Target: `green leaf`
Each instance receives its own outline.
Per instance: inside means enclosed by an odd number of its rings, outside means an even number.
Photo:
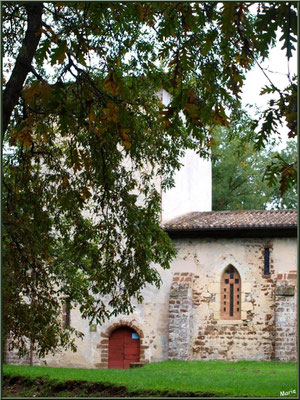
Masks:
[[[55,65],[57,63],[62,65],[66,56],[67,46],[67,42],[65,41],[61,41],[56,49],[54,49],[52,54],[50,58],[51,60],[51,65]]]

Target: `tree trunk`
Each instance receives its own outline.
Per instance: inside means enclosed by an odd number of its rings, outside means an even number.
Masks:
[[[42,21],[43,3],[25,3],[24,7],[26,10],[28,18],[27,30],[13,70],[3,94],[3,114],[2,137],[2,143],[14,108],[16,105],[20,97],[24,82],[32,67],[32,61],[36,52],[40,39],[41,35]]]
[[[30,366],[33,366],[33,343],[31,339],[30,342],[30,352],[29,356]]]

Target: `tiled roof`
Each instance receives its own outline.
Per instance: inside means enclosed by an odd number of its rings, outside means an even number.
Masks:
[[[234,229],[268,228],[296,228],[297,224],[297,210],[247,210],[243,211],[223,211],[201,212],[190,212],[167,222],[162,226],[166,231],[189,230],[203,230]]]

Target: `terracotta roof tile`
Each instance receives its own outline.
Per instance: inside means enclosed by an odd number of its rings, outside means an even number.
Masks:
[[[297,210],[245,210],[243,211],[223,211],[201,212],[190,212],[167,222],[163,224],[163,228],[168,231],[171,230],[204,230],[254,228],[276,228],[297,227]]]

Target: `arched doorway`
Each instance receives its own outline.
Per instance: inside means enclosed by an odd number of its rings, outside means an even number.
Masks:
[[[128,369],[130,367],[130,363],[140,361],[140,339],[138,333],[133,329],[127,326],[121,326],[113,331],[110,336],[109,339],[108,364],[108,368],[124,369]]]

